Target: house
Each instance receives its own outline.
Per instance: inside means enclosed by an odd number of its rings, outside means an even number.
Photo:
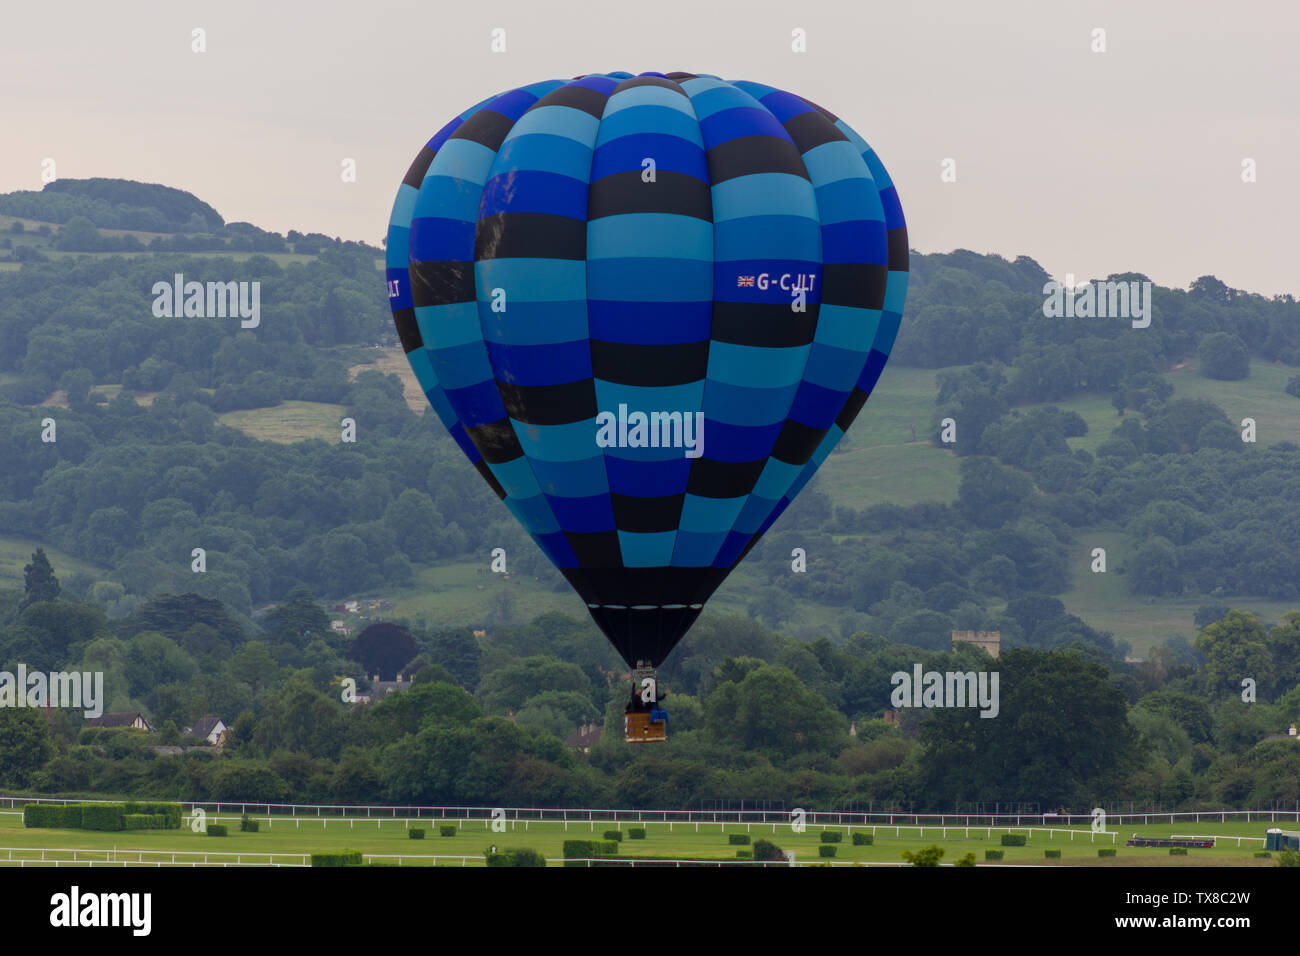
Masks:
[[[1283,734],[1280,733],[1267,735],[1263,741],[1284,740],[1289,740],[1296,743],[1300,743],[1300,736],[1297,732],[1297,724],[1291,724],[1287,733]]]
[[[565,742],[566,746],[584,753],[589,753],[592,746],[600,740],[602,735],[602,729],[596,722],[592,722],[581,725],[575,733],[566,738]]]
[[[368,700],[380,701],[390,693],[408,690],[412,687],[412,681],[404,681],[404,674],[398,673],[395,681],[381,681],[378,674],[374,675]],[[361,695],[357,695],[360,702]]]
[[[203,739],[214,746],[220,747],[224,745],[224,740],[230,728],[220,719],[211,715],[205,715],[191,728],[186,731],[187,735]]]
[[[119,713],[105,713],[98,717],[86,719],[86,726],[91,727],[116,728],[125,728],[142,730],[151,733],[154,730],[142,714],[137,712],[121,712]]]
[[[951,635],[952,644],[967,643],[979,647],[995,659],[999,658],[1001,638],[1000,631],[952,630]]]

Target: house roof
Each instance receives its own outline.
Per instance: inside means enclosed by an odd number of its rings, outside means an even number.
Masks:
[[[148,723],[139,712],[120,712],[118,713],[107,713],[95,718],[89,718],[86,722],[88,726],[103,727],[129,727],[138,719],[144,720],[146,726]]]
[[[207,737],[219,724],[224,727],[225,723],[219,718],[210,715],[206,715],[199,720],[194,726],[190,732],[191,736],[203,737]]]

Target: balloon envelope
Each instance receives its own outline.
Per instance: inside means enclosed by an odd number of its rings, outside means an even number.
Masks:
[[[398,191],[387,240],[387,279],[394,320],[412,368],[436,412],[475,467],[585,601],[592,616],[629,665],[660,663],[690,627],[713,592],[809,480],[865,404],[893,346],[907,289],[908,244],[897,193],[876,154],[846,123],[808,100],[760,84],[685,73],[609,74],[538,83],[489,98],[449,122],[421,150]]]

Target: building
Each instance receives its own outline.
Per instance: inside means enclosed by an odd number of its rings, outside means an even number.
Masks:
[[[187,735],[203,739],[208,743],[220,749],[224,744],[229,728],[222,720],[211,715],[205,715],[191,728],[186,731]]]
[[[602,728],[596,722],[592,722],[581,725],[575,733],[566,738],[565,742],[566,746],[584,753],[589,753],[592,746],[601,740]]]
[[[951,638],[953,644],[962,643],[968,643],[979,647],[996,660],[1000,655],[1000,631],[987,631],[953,630]]]
[[[1271,851],[1300,850],[1300,831],[1291,831],[1278,828],[1269,828],[1266,832],[1264,850]]]
[[[86,727],[121,728],[137,729],[152,733],[153,729],[144,716],[137,712],[123,712],[119,713],[107,713],[95,718],[86,719]]]
[[[398,673],[395,681],[382,681],[379,674],[375,674],[372,681],[372,685],[367,702],[381,700],[390,693],[408,690],[412,687],[412,682],[404,680],[404,674]]]

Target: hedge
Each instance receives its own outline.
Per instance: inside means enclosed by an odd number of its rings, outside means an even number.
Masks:
[[[241,832],[258,832],[259,828],[259,821],[251,818],[246,814],[241,817],[240,826]]]
[[[617,856],[618,843],[613,841],[579,840],[564,840],[563,845],[563,855],[566,859],[565,866],[588,866],[587,860],[599,858],[605,856]]]
[[[228,836],[227,825],[212,823],[207,825],[206,832],[207,836],[222,837]]]
[[[310,855],[311,867],[331,867],[358,866],[362,864],[362,855],[360,851],[350,850],[343,850],[330,852],[314,853]]]
[[[835,857],[838,847],[833,844],[823,844],[818,847],[820,857],[825,858]]]
[[[739,849],[737,852],[737,859],[744,860],[753,860],[753,855],[752,850],[746,849]]]
[[[126,829],[179,829],[181,825],[181,808],[179,804],[164,803],[127,802],[123,803],[94,803],[46,805],[30,803],[23,808],[24,825],[29,828],[51,828],[114,831]]]
[[[874,834],[869,834],[856,832],[852,834],[852,843],[857,846],[870,845],[874,845]]]
[[[1176,855],[1184,856],[1188,855],[1188,849],[1184,847],[1173,847],[1175,848],[1170,848],[1169,853],[1171,856]]]
[[[1059,859],[1061,856],[1061,850],[1057,849],[1048,849],[1044,851],[1045,858],[1052,859]]]
[[[546,867],[546,861],[542,854],[532,848],[513,848],[494,853],[490,851],[485,854],[487,867]]]
[[[753,852],[755,861],[770,861],[783,862],[786,858],[783,850],[772,842],[765,839],[759,839],[753,843]]]
[[[841,843],[843,834],[838,831],[822,831],[820,835],[820,842],[824,844],[836,844]]]
[[[454,825],[439,825],[439,833],[441,837],[452,837],[456,835],[457,831],[457,827]]]
[[[750,845],[751,841],[751,837],[747,834],[729,834],[728,837],[729,845]]]
[[[1005,847],[1007,846],[1020,847],[1027,845],[1027,836],[1024,834],[1003,834],[1001,837],[1001,845]]]
[[[1255,858],[1271,858],[1271,852],[1267,851],[1257,851],[1253,854]]]
[[[621,830],[610,830],[608,831],[604,831],[603,836],[604,840],[610,841],[621,842],[623,837]]]
[[[408,831],[408,838],[421,840],[425,838],[425,828],[410,828]]]
[[[646,839],[646,829],[642,827],[643,828],[629,828],[628,833],[628,838],[633,839],[642,840]]]
[[[1117,852],[1115,848],[1108,848],[1106,849],[1098,849],[1098,857],[1115,857]]]
[[[1004,856],[1004,850],[997,850],[989,849],[984,851],[985,861],[993,861],[1002,860]]]

